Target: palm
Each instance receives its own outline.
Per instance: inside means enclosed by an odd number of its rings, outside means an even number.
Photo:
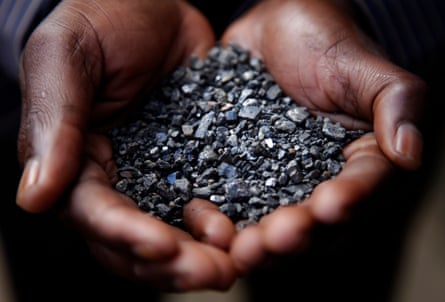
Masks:
[[[263,59],[267,67],[277,81],[287,93],[301,104],[313,110],[327,113],[340,112],[346,113],[353,119],[361,118],[369,122],[372,118],[369,113],[359,109],[356,103],[358,97],[353,76],[355,70],[366,56],[371,56],[371,51],[376,52],[376,48],[357,31],[351,21],[340,15],[334,16],[332,12],[325,12],[322,6],[313,11],[295,1],[281,1],[280,5],[264,5],[234,25],[226,32],[225,41],[244,44],[253,54]]]

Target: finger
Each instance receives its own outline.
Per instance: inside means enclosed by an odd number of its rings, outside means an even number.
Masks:
[[[412,170],[417,168],[422,164],[423,140],[420,130],[426,99],[426,85],[420,78],[393,64],[374,51],[370,51],[356,39],[339,43],[333,51],[336,55],[326,56],[324,60],[332,62],[326,64],[336,64],[334,70],[338,76],[343,76],[347,81],[339,82],[344,91],[333,85],[329,94],[333,100],[337,100],[338,107],[353,116],[365,118],[372,122],[377,141],[384,154],[390,158],[392,162],[404,169]],[[343,97],[340,93],[345,93]]]
[[[261,225],[257,225],[249,226],[239,232],[237,236],[234,239],[231,246],[230,253],[232,259],[234,264],[237,271],[240,275],[245,275],[259,264],[263,263],[266,260],[267,254],[263,239],[263,231]]]
[[[384,154],[400,167],[404,169],[417,169],[422,163],[423,141],[420,129],[426,98],[426,85],[421,79],[391,63],[374,51],[370,51],[355,38],[351,38],[340,42],[327,53],[322,60],[326,66],[335,66],[330,71],[321,73],[320,78],[326,85],[327,94],[340,110],[352,116],[368,120],[372,122],[377,141]]]
[[[346,219],[355,205],[376,190],[379,185],[393,171],[394,167],[381,151],[373,135],[368,134],[353,143],[345,149],[346,163],[342,170],[336,178],[323,182],[316,187],[308,201],[308,205],[315,217],[320,221],[324,223],[337,223]]]
[[[95,242],[90,242],[89,245],[92,253],[101,265],[113,273],[138,282],[146,283],[161,290],[175,292],[180,292],[203,289],[226,290],[233,284],[237,276],[234,268],[228,255],[218,249],[192,241],[182,241],[179,246],[179,251],[176,257],[170,259],[165,261],[144,261],[138,258],[134,258],[129,255]]]
[[[226,290],[236,281],[237,275],[229,255],[217,248],[201,243],[194,241],[180,241],[180,251],[177,257],[176,257],[166,265],[162,263],[140,263],[134,266],[134,274],[139,279],[145,279],[155,283],[160,287],[170,291],[174,291],[178,292],[203,289]]]
[[[228,217],[219,210],[217,206],[208,201],[200,199],[194,199],[186,205],[184,209],[184,222],[194,237],[201,241],[215,246],[225,250],[229,248],[232,238],[236,235],[236,230],[234,225]]]
[[[263,217],[257,225],[250,226],[240,232],[235,238],[232,243],[230,253],[234,261],[236,267],[240,274],[246,274],[254,268],[265,265],[269,262],[282,255],[299,252],[303,250],[307,247],[310,241],[310,233],[315,224],[315,220],[312,216],[308,207],[304,205],[295,205],[278,208],[272,213]]]
[[[423,82],[413,76],[403,75],[396,80],[386,85],[379,92],[375,99],[373,109],[375,118],[374,123],[374,127],[377,140],[383,151],[393,162],[403,168],[411,170],[416,169],[421,165],[423,153],[423,138],[420,130],[426,97],[426,89]]]
[[[79,182],[71,194],[67,204],[61,213],[63,219],[79,230],[88,238],[113,247],[136,257],[153,261],[161,261],[174,257],[178,252],[177,241],[191,238],[189,236],[175,228],[170,226],[140,210],[132,200],[112,189],[107,176],[99,166],[93,162],[88,162],[85,166]]]
[[[83,135],[89,115],[88,109],[93,96],[93,78],[97,79],[99,70],[98,64],[101,60],[97,50],[94,38],[81,28],[66,28],[47,21],[44,25],[40,26],[30,38],[24,51],[21,64],[21,86],[23,93],[23,113],[19,139],[20,158],[24,164],[24,170],[17,196],[17,204],[27,211],[34,212],[41,212],[51,207],[77,174],[83,141]],[[88,57],[84,56],[87,46],[91,48]]]
[[[263,234],[264,246],[269,253],[276,254],[286,254],[303,250],[308,245],[310,238],[310,233],[315,223],[315,221],[310,212],[308,207],[297,204],[297,205],[288,206],[279,208],[272,213],[264,217],[261,222]]]

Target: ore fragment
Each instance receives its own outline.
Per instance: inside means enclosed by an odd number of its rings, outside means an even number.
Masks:
[[[216,44],[209,52],[205,61],[191,56],[188,67],[179,67],[156,89],[148,96],[142,110],[138,111],[126,124],[111,130],[109,134],[113,144],[113,154],[118,170],[115,189],[131,197],[142,210],[172,225],[182,227],[182,208],[194,197],[206,199],[213,203],[241,229],[256,223],[265,215],[280,207],[298,203],[309,196],[317,184],[336,176],[341,171],[344,161],[341,151],[345,145],[364,134],[363,131],[348,130],[326,118],[312,116],[305,107],[300,106],[285,94],[267,71],[262,61],[257,58],[250,58],[249,53],[234,44],[225,48]]]

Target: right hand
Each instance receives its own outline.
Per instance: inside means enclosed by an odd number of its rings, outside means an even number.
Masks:
[[[25,166],[16,202],[25,210],[31,212],[42,212],[51,207],[73,181],[79,172],[80,163],[83,153],[86,135],[98,129],[108,127],[133,106],[136,99],[159,82],[161,78],[189,58],[192,53],[203,55],[214,43],[214,35],[206,19],[196,10],[182,0],[138,0],[134,1],[104,0],[87,1],[81,0],[65,0],[39,25],[29,38],[22,55],[20,78],[23,106],[22,121],[19,136],[19,160]]]
[[[25,167],[17,197],[17,204],[28,212],[39,213],[53,208],[61,212],[62,220],[76,228],[89,244],[93,253],[104,266],[117,274],[156,286],[164,290],[181,291],[196,289],[227,289],[234,281],[237,275],[226,251],[234,232],[233,224],[221,213],[207,204],[194,201],[195,211],[190,211],[189,227],[192,233],[202,235],[206,243],[197,241],[191,236],[141,211],[136,204],[112,188],[110,179],[112,168],[111,145],[103,131],[115,123],[124,112],[131,109],[134,101],[157,83],[160,79],[189,58],[192,53],[203,56],[215,43],[213,33],[206,19],[183,0],[135,0],[131,1],[111,0],[66,0],[61,2],[33,33],[25,46],[21,66],[21,86],[23,98],[23,112],[19,138],[19,158]],[[217,214],[210,220],[193,218],[209,211]]]
[[[110,184],[110,177],[113,173],[113,164],[109,139],[97,135],[89,135],[87,139],[87,157],[81,169],[81,174],[65,203],[58,205],[58,212],[62,221],[82,235],[96,259],[107,269],[116,274],[139,283],[145,283],[162,291],[181,292],[204,289],[225,290],[233,284],[237,277],[233,264],[227,251],[235,232],[232,222],[219,211],[217,207],[204,200],[193,200],[186,207],[184,220],[188,229],[194,236],[176,227],[171,226],[139,209],[133,200],[113,188]]]

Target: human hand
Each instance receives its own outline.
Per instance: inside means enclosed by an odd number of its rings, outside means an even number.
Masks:
[[[189,57],[191,53],[201,54],[214,44],[213,34],[207,22],[199,13],[184,2],[176,0],[158,1],[95,1],[67,0],[60,3],[31,36],[24,49],[21,64],[21,85],[23,100],[23,112],[19,138],[19,157],[25,168],[17,196],[17,204],[29,212],[41,212],[52,206],[73,180],[79,171],[80,159],[83,152],[85,134],[94,127],[102,127],[130,109],[132,101],[156,84],[160,78]]]
[[[342,171],[336,178],[325,182],[316,187],[310,198],[300,205],[280,209],[262,219],[258,225],[247,228],[238,235],[232,244],[231,253],[240,271],[246,272],[267,259],[267,255],[289,253],[303,248],[310,237],[309,233],[316,223],[336,223],[346,218],[353,206],[376,189],[381,181],[391,173],[394,164],[405,169],[415,169],[421,164],[422,148],[422,137],[417,127],[422,116],[425,86],[421,80],[386,60],[381,51],[357,26],[347,10],[344,1],[282,0],[264,0],[231,26],[223,36],[223,42],[237,44],[250,50],[253,56],[261,58],[274,78],[284,91],[301,105],[308,107],[315,114],[328,116],[349,128],[357,128],[374,131],[354,142],[343,151],[347,161]]]
[[[228,218],[219,213],[218,208],[200,200],[194,200],[188,204],[184,219],[187,228],[193,233],[200,234],[202,225],[207,226],[208,236],[206,242],[199,242],[188,233],[176,227],[171,226],[139,209],[134,201],[111,186],[110,176],[115,175],[115,167],[112,156],[110,141],[104,136],[92,134],[86,138],[86,148],[87,158],[83,165],[79,178],[71,193],[64,203],[58,203],[56,207],[61,219],[85,238],[92,253],[104,267],[116,274],[139,283],[145,283],[160,290],[176,292],[204,289],[225,290],[233,284],[238,276],[227,252],[229,243],[235,232],[233,225]]]
[[[316,112],[340,119],[339,114],[344,114],[341,120],[346,126],[358,128],[373,127],[378,143],[384,154],[400,167],[407,169],[415,169],[421,164],[422,144],[421,134],[417,128],[421,118],[424,104],[425,84],[418,78],[386,60],[381,51],[356,25],[346,10],[346,1],[269,0],[263,2],[227,30],[223,39],[227,42],[234,42],[251,50],[253,56],[262,58],[271,73],[284,90],[301,104]]]
[[[24,50],[21,67],[21,86],[23,94],[23,114],[19,140],[20,158],[25,167],[17,198],[18,205],[28,212],[40,212],[61,207],[62,220],[79,230],[89,243],[93,253],[104,266],[120,275],[156,286],[162,289],[177,291],[205,288],[224,289],[233,283],[236,277],[228,255],[224,252],[234,232],[234,226],[222,214],[207,220],[205,213],[217,210],[197,200],[190,203],[187,222],[191,232],[206,237],[204,244],[194,241],[191,236],[139,210],[136,205],[112,188],[110,178],[111,147],[101,130],[111,125],[125,112],[132,109],[132,102],[157,83],[165,75],[178,65],[188,59],[192,53],[203,55],[214,43],[213,34],[205,18],[183,1],[165,0],[121,1],[117,0],[97,1],[64,0],[43,22],[31,36]],[[193,217],[203,215],[199,220]]]

